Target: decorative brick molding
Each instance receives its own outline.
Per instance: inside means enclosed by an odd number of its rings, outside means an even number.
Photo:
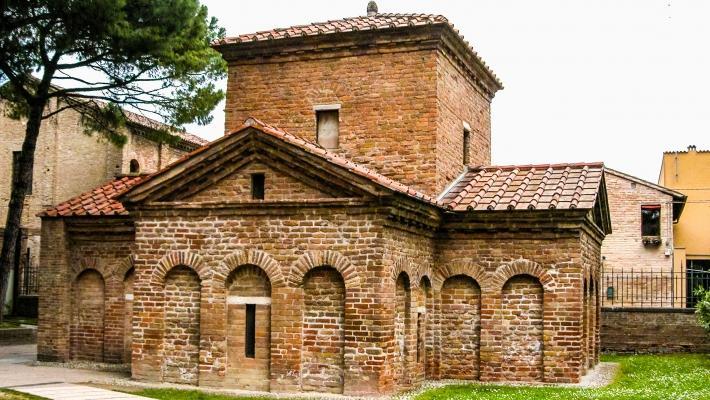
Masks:
[[[127,273],[134,267],[134,255],[130,255],[125,257],[109,271],[106,276],[106,280],[114,276],[121,280],[125,278]]]
[[[216,285],[223,284],[231,272],[240,266],[249,265],[255,265],[262,269],[268,277],[272,287],[279,287],[286,286],[286,280],[282,273],[282,269],[277,261],[266,252],[259,250],[248,249],[237,251],[225,257],[222,261],[212,272],[212,277]]]
[[[163,257],[158,263],[152,274],[152,279],[156,282],[163,282],[167,274],[173,267],[180,266],[185,266],[195,271],[202,282],[205,282],[209,277],[210,272],[205,265],[202,257],[195,253],[184,251],[174,251]]]
[[[323,266],[330,266],[337,270],[341,275],[344,281],[346,289],[352,289],[360,287],[360,279],[355,268],[348,259],[336,251],[328,250],[324,251],[309,251],[300,256],[298,260],[293,264],[289,275],[288,284],[293,287],[298,287],[302,285],[305,275],[312,269]]]
[[[411,260],[408,257],[400,256],[395,259],[392,271],[391,278],[393,282],[396,282],[402,272],[406,273],[407,277],[409,280],[412,289],[419,287],[419,281],[420,281],[418,268],[412,266]]]
[[[553,277],[547,272],[546,268],[535,262],[521,258],[510,263],[499,266],[493,274],[491,281],[492,288],[502,288],[509,279],[517,275],[529,275],[538,279],[542,285],[545,291],[553,291],[555,288]]]
[[[431,282],[433,289],[440,292],[446,279],[459,275],[465,275],[475,280],[483,292],[493,288],[492,283],[492,277],[481,267],[471,260],[457,260],[452,263],[448,263],[438,268],[435,273]]]

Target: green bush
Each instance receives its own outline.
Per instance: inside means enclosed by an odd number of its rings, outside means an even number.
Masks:
[[[710,334],[710,290],[705,290],[701,288],[697,288],[695,294],[700,298],[696,304],[696,312],[697,318],[701,326]]]

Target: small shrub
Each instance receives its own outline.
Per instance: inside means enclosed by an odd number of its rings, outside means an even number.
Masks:
[[[695,313],[700,324],[706,331],[706,332],[710,333],[710,290],[705,290],[701,288],[695,289],[695,294],[700,298],[696,304],[696,309]]]

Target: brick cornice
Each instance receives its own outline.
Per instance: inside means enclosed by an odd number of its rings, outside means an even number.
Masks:
[[[429,25],[394,28],[385,30],[357,31],[311,36],[300,36],[277,40],[244,42],[223,44],[216,47],[230,65],[271,63],[368,55],[375,54],[432,50],[443,51],[456,60],[457,65],[463,68],[475,84],[485,92],[489,99],[492,99],[496,92],[504,87],[449,24],[438,23]]]

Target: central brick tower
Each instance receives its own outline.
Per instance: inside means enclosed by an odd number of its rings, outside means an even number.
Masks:
[[[462,173],[465,165],[489,165],[491,160],[490,103],[501,83],[444,16],[419,14],[380,14],[368,6],[368,15],[364,16],[243,35],[224,39],[215,45],[229,65],[225,131],[236,129],[251,115],[323,146],[358,163],[364,164],[393,179],[435,196]]]

